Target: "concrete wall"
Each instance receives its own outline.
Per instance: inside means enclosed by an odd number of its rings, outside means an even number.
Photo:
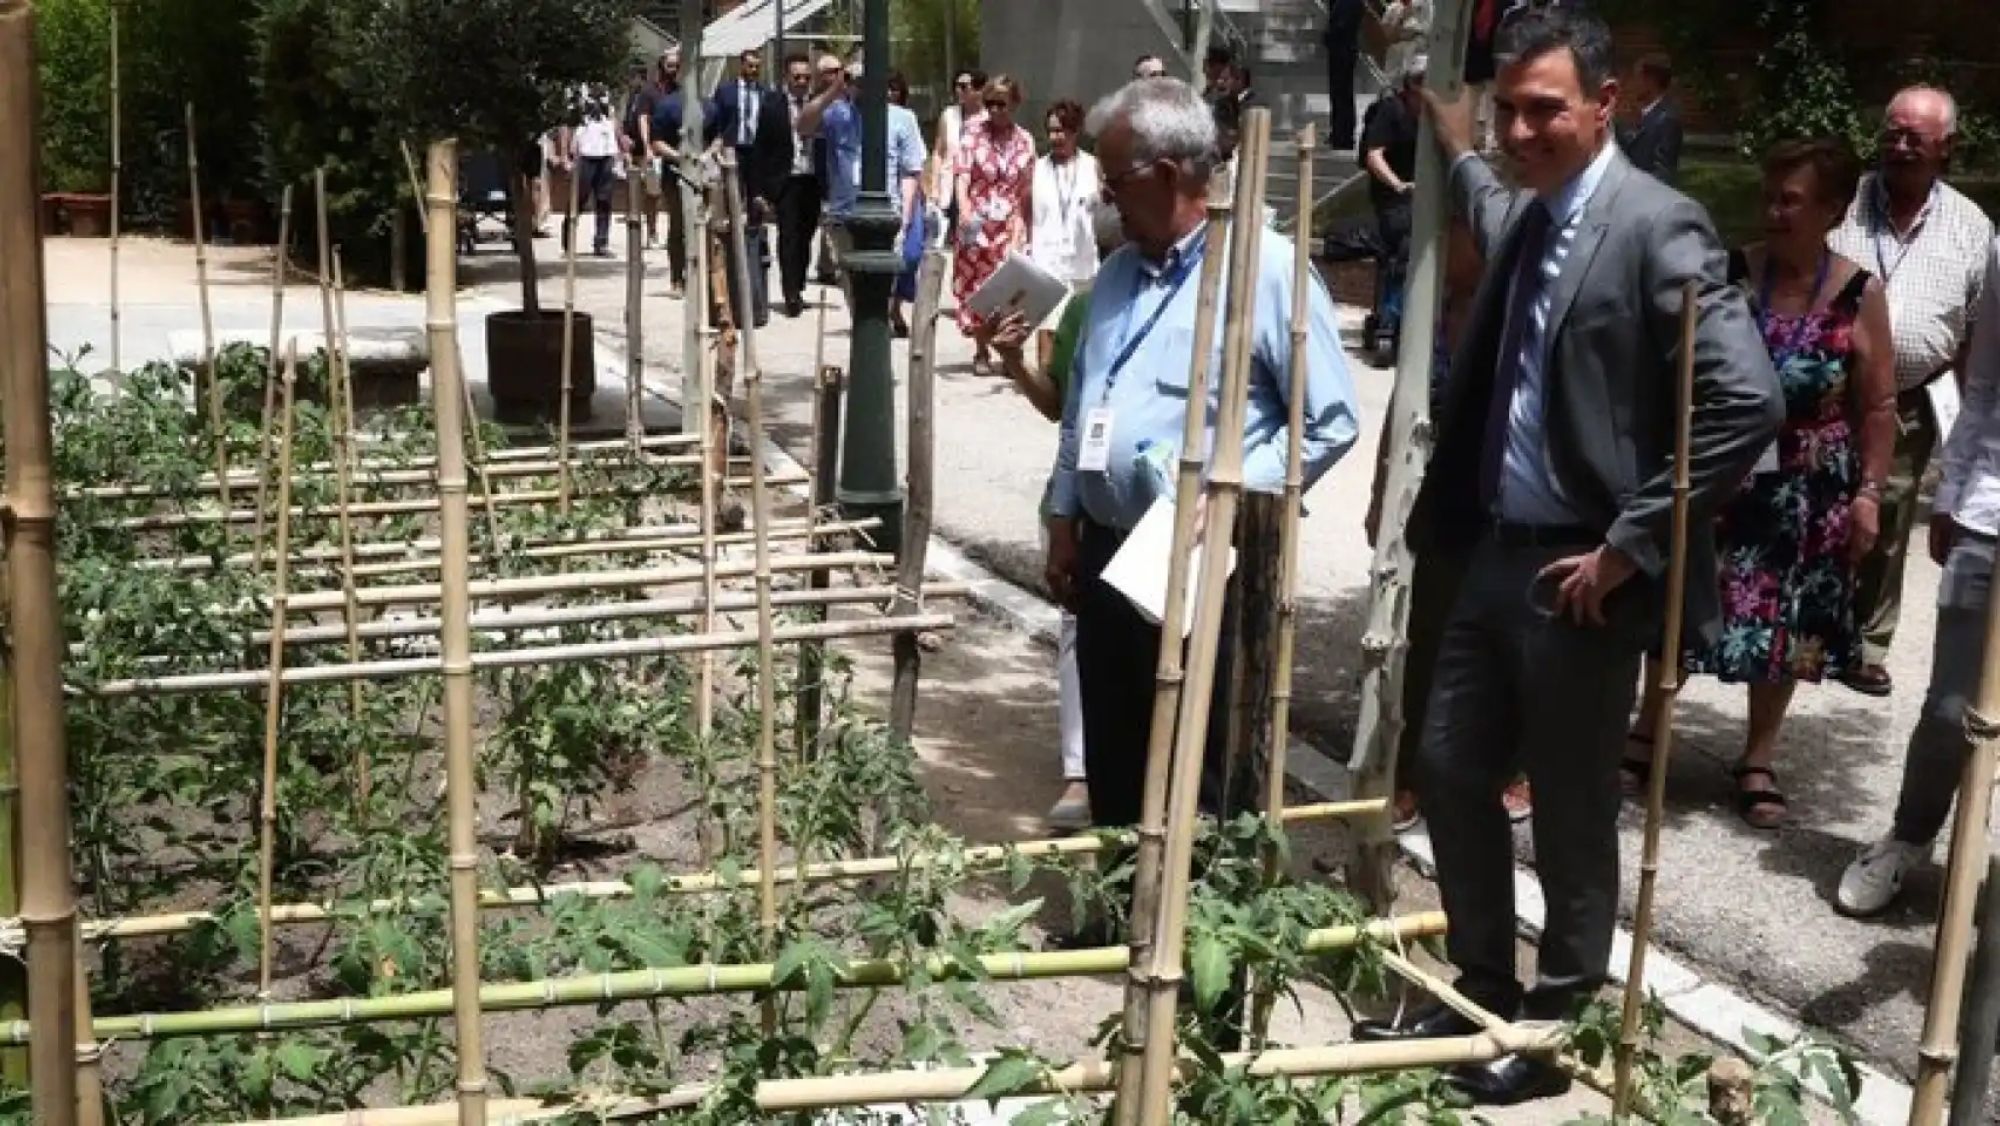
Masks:
[[[1142,0],[983,0],[980,67],[990,73],[1008,73],[1024,83],[1028,103],[1018,119],[1040,138],[1045,107],[1064,98],[1074,99],[1087,108],[1097,99],[1129,81],[1133,59],[1143,53],[1155,53],[1167,60],[1170,71],[1187,78],[1179,60],[1178,41],[1169,37]]]

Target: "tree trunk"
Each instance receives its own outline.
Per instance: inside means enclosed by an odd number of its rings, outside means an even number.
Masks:
[[[511,180],[511,207],[513,215],[513,231],[521,275],[523,310],[532,315],[540,312],[538,292],[537,265],[534,248],[534,227],[535,223],[533,186],[527,173],[517,173]]]

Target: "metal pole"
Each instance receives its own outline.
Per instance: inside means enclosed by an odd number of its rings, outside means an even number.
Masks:
[[[889,67],[889,16],[887,0],[866,0],[864,34],[862,191],[855,211],[845,222],[855,248],[846,261],[852,276],[854,307],[849,368],[849,408],[845,414],[838,501],[844,514],[882,520],[880,547],[900,552],[904,499],[897,468],[895,429],[895,387],[888,316],[890,292],[903,263],[894,239],[900,225],[899,208],[886,181],[887,123],[886,78]]]
[[[787,48],[786,39],[785,5],[783,0],[774,0],[775,33],[773,42],[772,59],[766,71],[778,77],[778,83],[782,86],[783,80],[781,72],[784,68]]]
[[[1996,1030],[2000,1030],[2000,857],[1989,856],[1978,935],[1959,1028],[1960,1053],[1952,1090],[1948,1121],[1953,1126],[1978,1126],[1986,1122],[1985,1105],[1995,1049]]]

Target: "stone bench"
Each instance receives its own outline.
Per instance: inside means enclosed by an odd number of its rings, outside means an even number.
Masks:
[[[353,378],[356,409],[416,404],[421,399],[419,377],[429,366],[428,340],[423,328],[369,328],[349,332],[347,351]],[[201,363],[203,340],[200,330],[179,330],[168,335],[172,363],[191,368]],[[218,330],[213,337],[217,353],[230,344],[241,343],[263,348],[269,345],[269,330]],[[324,349],[324,335],[316,331],[301,331],[282,336],[281,349],[295,342],[302,358]]]

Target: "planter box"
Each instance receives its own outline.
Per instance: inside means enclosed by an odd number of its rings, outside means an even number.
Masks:
[[[111,202],[110,194],[88,193],[51,193],[42,196],[44,225],[46,233],[89,238],[106,237],[109,233]]]
[[[541,311],[537,317],[520,310],[490,314],[485,323],[488,365],[488,391],[495,403],[495,417],[504,424],[554,421],[560,412],[564,313],[559,309]],[[590,315],[578,312],[573,322],[570,410],[572,425],[590,419],[592,397],[596,388],[593,324]]]

